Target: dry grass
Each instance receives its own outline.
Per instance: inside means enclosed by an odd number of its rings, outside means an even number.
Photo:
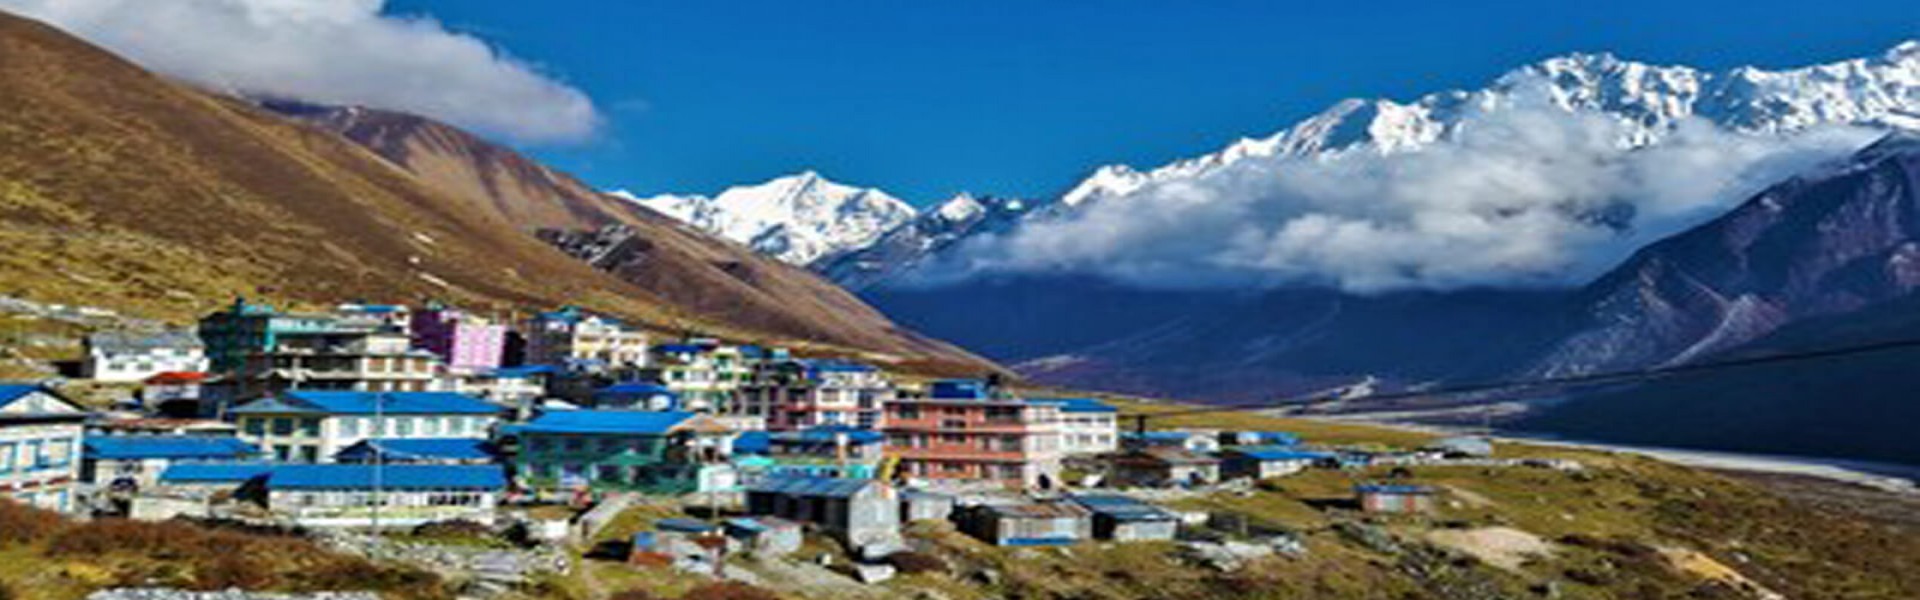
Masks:
[[[154,523],[109,519],[72,523],[48,512],[0,500],[0,580],[15,583],[23,598],[76,599],[93,589],[116,586],[153,585],[209,590],[232,588],[281,591],[374,590],[393,598],[449,598],[436,575],[409,567],[375,565],[361,559],[332,553],[300,538],[261,535],[173,522]]]

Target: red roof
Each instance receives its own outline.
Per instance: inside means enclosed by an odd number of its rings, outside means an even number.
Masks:
[[[198,372],[172,371],[157,374],[146,379],[144,383],[151,385],[174,385],[200,383],[208,377],[208,373]]]

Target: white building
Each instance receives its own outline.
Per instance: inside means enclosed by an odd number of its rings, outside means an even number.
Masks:
[[[1059,428],[1062,452],[1068,455],[1088,455],[1109,453],[1118,450],[1118,437],[1117,408],[1088,398],[1058,398],[1054,399],[1035,399],[1034,402],[1054,402],[1060,405]]]
[[[619,321],[586,313],[569,305],[559,310],[539,314],[528,322],[525,333],[527,340],[527,363],[532,364],[564,365],[581,362],[598,362],[607,367],[642,367],[648,364],[648,338],[644,332],[626,329]]]
[[[742,392],[754,379],[753,359],[744,347],[722,344],[712,339],[693,339],[681,343],[663,344],[652,348],[650,373],[669,390],[678,394],[683,408],[698,412],[738,413]]]
[[[753,385],[741,392],[741,413],[765,418],[767,429],[780,431],[837,425],[873,429],[881,428],[885,406],[896,397],[896,390],[884,372],[873,366],[849,361],[816,359],[783,361],[763,365]]]
[[[87,355],[82,368],[87,378],[105,382],[139,382],[163,372],[202,372],[208,370],[208,362],[202,341],[193,333],[176,331],[156,332],[105,331],[89,335],[85,341]]]
[[[259,446],[266,457],[283,462],[330,462],[338,452],[369,438],[392,439],[488,438],[503,409],[471,396],[447,392],[364,392],[292,390],[247,404],[231,410],[239,426],[241,439]]]
[[[40,385],[0,384],[0,495],[22,503],[64,512],[74,508],[73,487],[79,476],[80,450],[85,412],[81,407]]]
[[[365,465],[329,464],[325,465],[285,465],[274,467],[264,480],[268,508],[277,515],[307,527],[412,527],[431,522],[460,520],[492,525],[507,481],[502,467],[495,465]]]

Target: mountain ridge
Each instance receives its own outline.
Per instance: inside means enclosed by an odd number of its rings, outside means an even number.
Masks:
[[[704,231],[738,242],[792,264],[806,266],[822,257],[869,245],[887,232],[913,219],[919,213],[910,205],[876,188],[864,188],[832,182],[811,169],[758,184],[732,186],[714,196],[664,194],[641,198],[623,190],[610,193],[677,219]]]
[[[254,102],[221,96],[166,79],[40,22],[0,14],[0,234],[0,280],[10,283],[4,294],[38,301],[89,305],[183,323],[238,296],[308,307],[361,299],[406,302],[440,300],[507,317],[519,311],[569,304],[621,316],[659,331],[693,330],[751,341],[792,341],[821,352],[846,352],[896,362],[990,371],[992,363],[898,327],[836,286],[731,244],[680,231],[667,218],[599,194],[569,177],[457,129],[409,115],[360,111],[360,142],[311,120],[293,121]],[[571,226],[621,222],[647,230],[659,251],[651,276],[675,281],[679,288],[636,277],[615,277],[556,251],[531,234],[539,222]]]

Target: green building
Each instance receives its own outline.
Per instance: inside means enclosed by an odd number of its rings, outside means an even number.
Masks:
[[[729,476],[718,473],[730,453],[731,433],[695,413],[673,411],[571,410],[547,412],[528,422],[503,428],[502,433],[516,438],[515,474],[521,485],[543,492],[570,491],[632,491],[669,494],[733,487]]]
[[[227,309],[209,314],[200,320],[198,330],[212,373],[232,373],[244,368],[249,356],[269,351],[277,347],[281,336],[291,333],[320,333],[334,331],[339,327],[335,317],[328,315],[308,315],[281,313],[270,305],[249,303],[242,299],[238,299]]]

